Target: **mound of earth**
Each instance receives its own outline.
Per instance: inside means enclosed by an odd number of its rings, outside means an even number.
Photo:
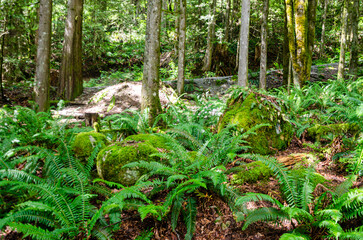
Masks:
[[[142,82],[125,82],[107,87],[99,87],[85,88],[83,94],[77,98],[66,107],[64,109],[53,112],[57,115],[69,117],[83,118],[85,113],[96,113],[106,115],[110,115],[120,113],[126,109],[139,110],[141,105],[141,94]],[[159,93],[161,104],[164,105],[175,100],[176,99],[174,90],[164,86],[160,89]]]

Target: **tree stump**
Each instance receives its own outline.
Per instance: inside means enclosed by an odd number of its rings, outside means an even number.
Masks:
[[[98,122],[99,118],[99,114],[97,113],[85,113],[85,122],[86,126],[94,126],[92,125],[96,122]]]

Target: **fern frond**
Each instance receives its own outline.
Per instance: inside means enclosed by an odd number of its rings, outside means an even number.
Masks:
[[[277,200],[266,194],[258,193],[246,193],[246,194],[238,198],[235,203],[236,206],[244,205],[249,202],[266,201],[276,204],[279,207],[283,207],[283,204],[281,203]]]
[[[260,155],[254,154],[244,154],[238,156],[243,157],[249,158],[253,160],[260,161],[263,163],[272,170],[279,181],[284,195],[285,195],[288,203],[290,207],[296,207],[299,205],[299,201],[298,192],[296,186],[294,182],[294,178],[289,174],[289,170],[283,164],[278,162],[275,158],[265,157]]]
[[[30,236],[35,239],[42,240],[47,240],[52,239],[56,240],[60,238],[61,235],[55,234],[54,233],[36,226],[30,224],[14,223],[10,223],[9,226],[24,234],[24,237]],[[66,230],[69,231],[69,229]]]
[[[298,234],[290,233],[285,233],[278,239],[281,240],[308,240],[311,238],[306,237],[308,236]]]
[[[171,225],[173,230],[175,231],[176,227],[177,227],[177,223],[182,207],[184,201],[183,197],[176,197],[176,198],[173,205],[171,212]]]
[[[243,226],[242,230],[244,230],[251,224],[260,221],[275,221],[280,220],[289,219],[289,217],[285,212],[278,210],[275,208],[269,208],[265,207],[267,208],[260,208],[252,211],[248,213],[247,218],[246,216],[246,221]]]
[[[185,237],[186,240],[191,240],[193,236],[193,234],[195,230],[196,221],[197,211],[196,201],[194,198],[190,197],[186,200],[187,203],[185,211],[185,222],[187,230]]]

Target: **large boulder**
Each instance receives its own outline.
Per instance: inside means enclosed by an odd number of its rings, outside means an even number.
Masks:
[[[220,118],[218,124],[218,133],[229,124],[235,124],[239,133],[243,133],[260,124],[269,124],[269,126],[265,126],[257,129],[255,134],[250,134],[246,140],[248,141],[252,152],[266,155],[267,154],[275,153],[278,150],[282,150],[288,146],[292,138],[293,132],[291,124],[286,119],[281,107],[275,98],[252,92],[244,98],[242,93],[237,98],[228,100],[227,108],[224,113]]]
[[[129,186],[134,184],[145,171],[144,169],[132,168],[123,168],[123,166],[129,163],[137,161],[157,161],[161,159],[151,155],[165,150],[167,147],[165,143],[165,139],[157,135],[145,134],[140,134],[138,135],[133,135],[128,137],[121,143],[109,146],[103,149],[97,156],[97,171],[100,177],[106,180],[123,184]]]
[[[77,134],[73,143],[72,148],[76,156],[81,160],[87,159],[92,153],[97,144],[100,144],[101,148],[104,148],[109,143],[105,135],[97,132],[92,131],[90,132],[84,132]]]

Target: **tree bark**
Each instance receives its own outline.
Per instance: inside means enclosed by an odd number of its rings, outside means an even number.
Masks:
[[[178,60],[178,71],[177,90],[178,94],[180,95],[184,93],[184,89],[185,71],[185,53],[186,33],[186,0],[179,0],[180,4],[180,12],[179,17],[180,15],[179,24],[179,39]]]
[[[211,69],[212,64],[213,44],[215,32],[215,16],[216,0],[213,0],[210,6],[211,18],[209,21],[208,26],[208,30],[207,45],[204,63],[204,65],[202,69],[202,71],[210,71]]]
[[[286,86],[288,85],[289,76],[290,66],[290,61],[289,44],[288,34],[287,23],[286,9],[286,5],[285,4],[284,21],[284,33],[283,52],[283,85]]]
[[[324,0],[324,10],[322,18],[322,29],[321,36],[320,49],[319,54],[321,58],[324,54],[325,37],[325,27],[326,23],[327,9],[328,4],[329,0]]]
[[[52,0],[40,0],[39,13],[38,45],[37,54],[35,80],[34,93],[35,91],[35,101],[38,106],[38,111],[46,111],[49,109],[49,105],[50,65],[51,39],[51,29],[52,7]]]
[[[266,89],[266,81],[267,61],[267,46],[268,28],[268,24],[269,4],[269,0],[264,0],[264,4],[262,20],[261,31],[261,49],[260,68],[260,83],[259,87],[262,89]]]
[[[352,34],[350,54],[350,58],[349,73],[354,76],[352,77],[357,80],[358,74],[358,58],[359,52],[358,31],[359,11],[359,0],[353,0],[353,3],[351,4],[352,8],[351,23],[352,30]]]
[[[1,98],[4,102],[5,100],[5,98],[3,86],[3,63],[4,57],[5,39],[5,35],[7,34],[7,30],[6,26],[7,22],[7,16],[5,16],[4,23],[4,29],[2,33],[1,34],[1,48],[0,65],[0,84]]]
[[[285,0],[286,8],[287,23],[290,55],[291,55],[292,65],[293,81],[294,85],[300,87],[305,84],[305,82],[310,80],[310,75],[312,60],[312,56],[315,34],[315,26],[316,8],[317,0]]]
[[[227,0],[226,13],[225,26],[225,30],[224,41],[227,42],[229,41],[229,36],[230,20],[230,16],[231,4],[231,0]]]
[[[63,47],[62,60],[60,71],[59,82],[58,95],[63,98],[67,100],[73,100],[82,93],[83,89],[82,68],[82,24],[83,4],[83,0],[68,0],[68,12],[66,22]]]
[[[347,29],[348,7],[348,0],[345,0],[343,5],[342,22],[341,31],[340,50],[340,55],[338,68],[338,72],[337,76],[338,80],[344,80],[345,59],[346,39]]]
[[[161,5],[161,0],[148,0],[146,33],[145,44],[144,63],[141,100],[141,112],[148,111],[149,118],[149,122],[150,126],[154,123],[154,121],[157,116],[161,111],[161,107],[159,95],[159,88],[160,82],[159,78],[160,56],[160,39]]]
[[[238,85],[244,87],[248,87],[248,59],[249,33],[250,11],[250,0],[242,0],[241,5],[241,22],[240,37],[239,42],[240,40],[239,54],[238,75]]]

